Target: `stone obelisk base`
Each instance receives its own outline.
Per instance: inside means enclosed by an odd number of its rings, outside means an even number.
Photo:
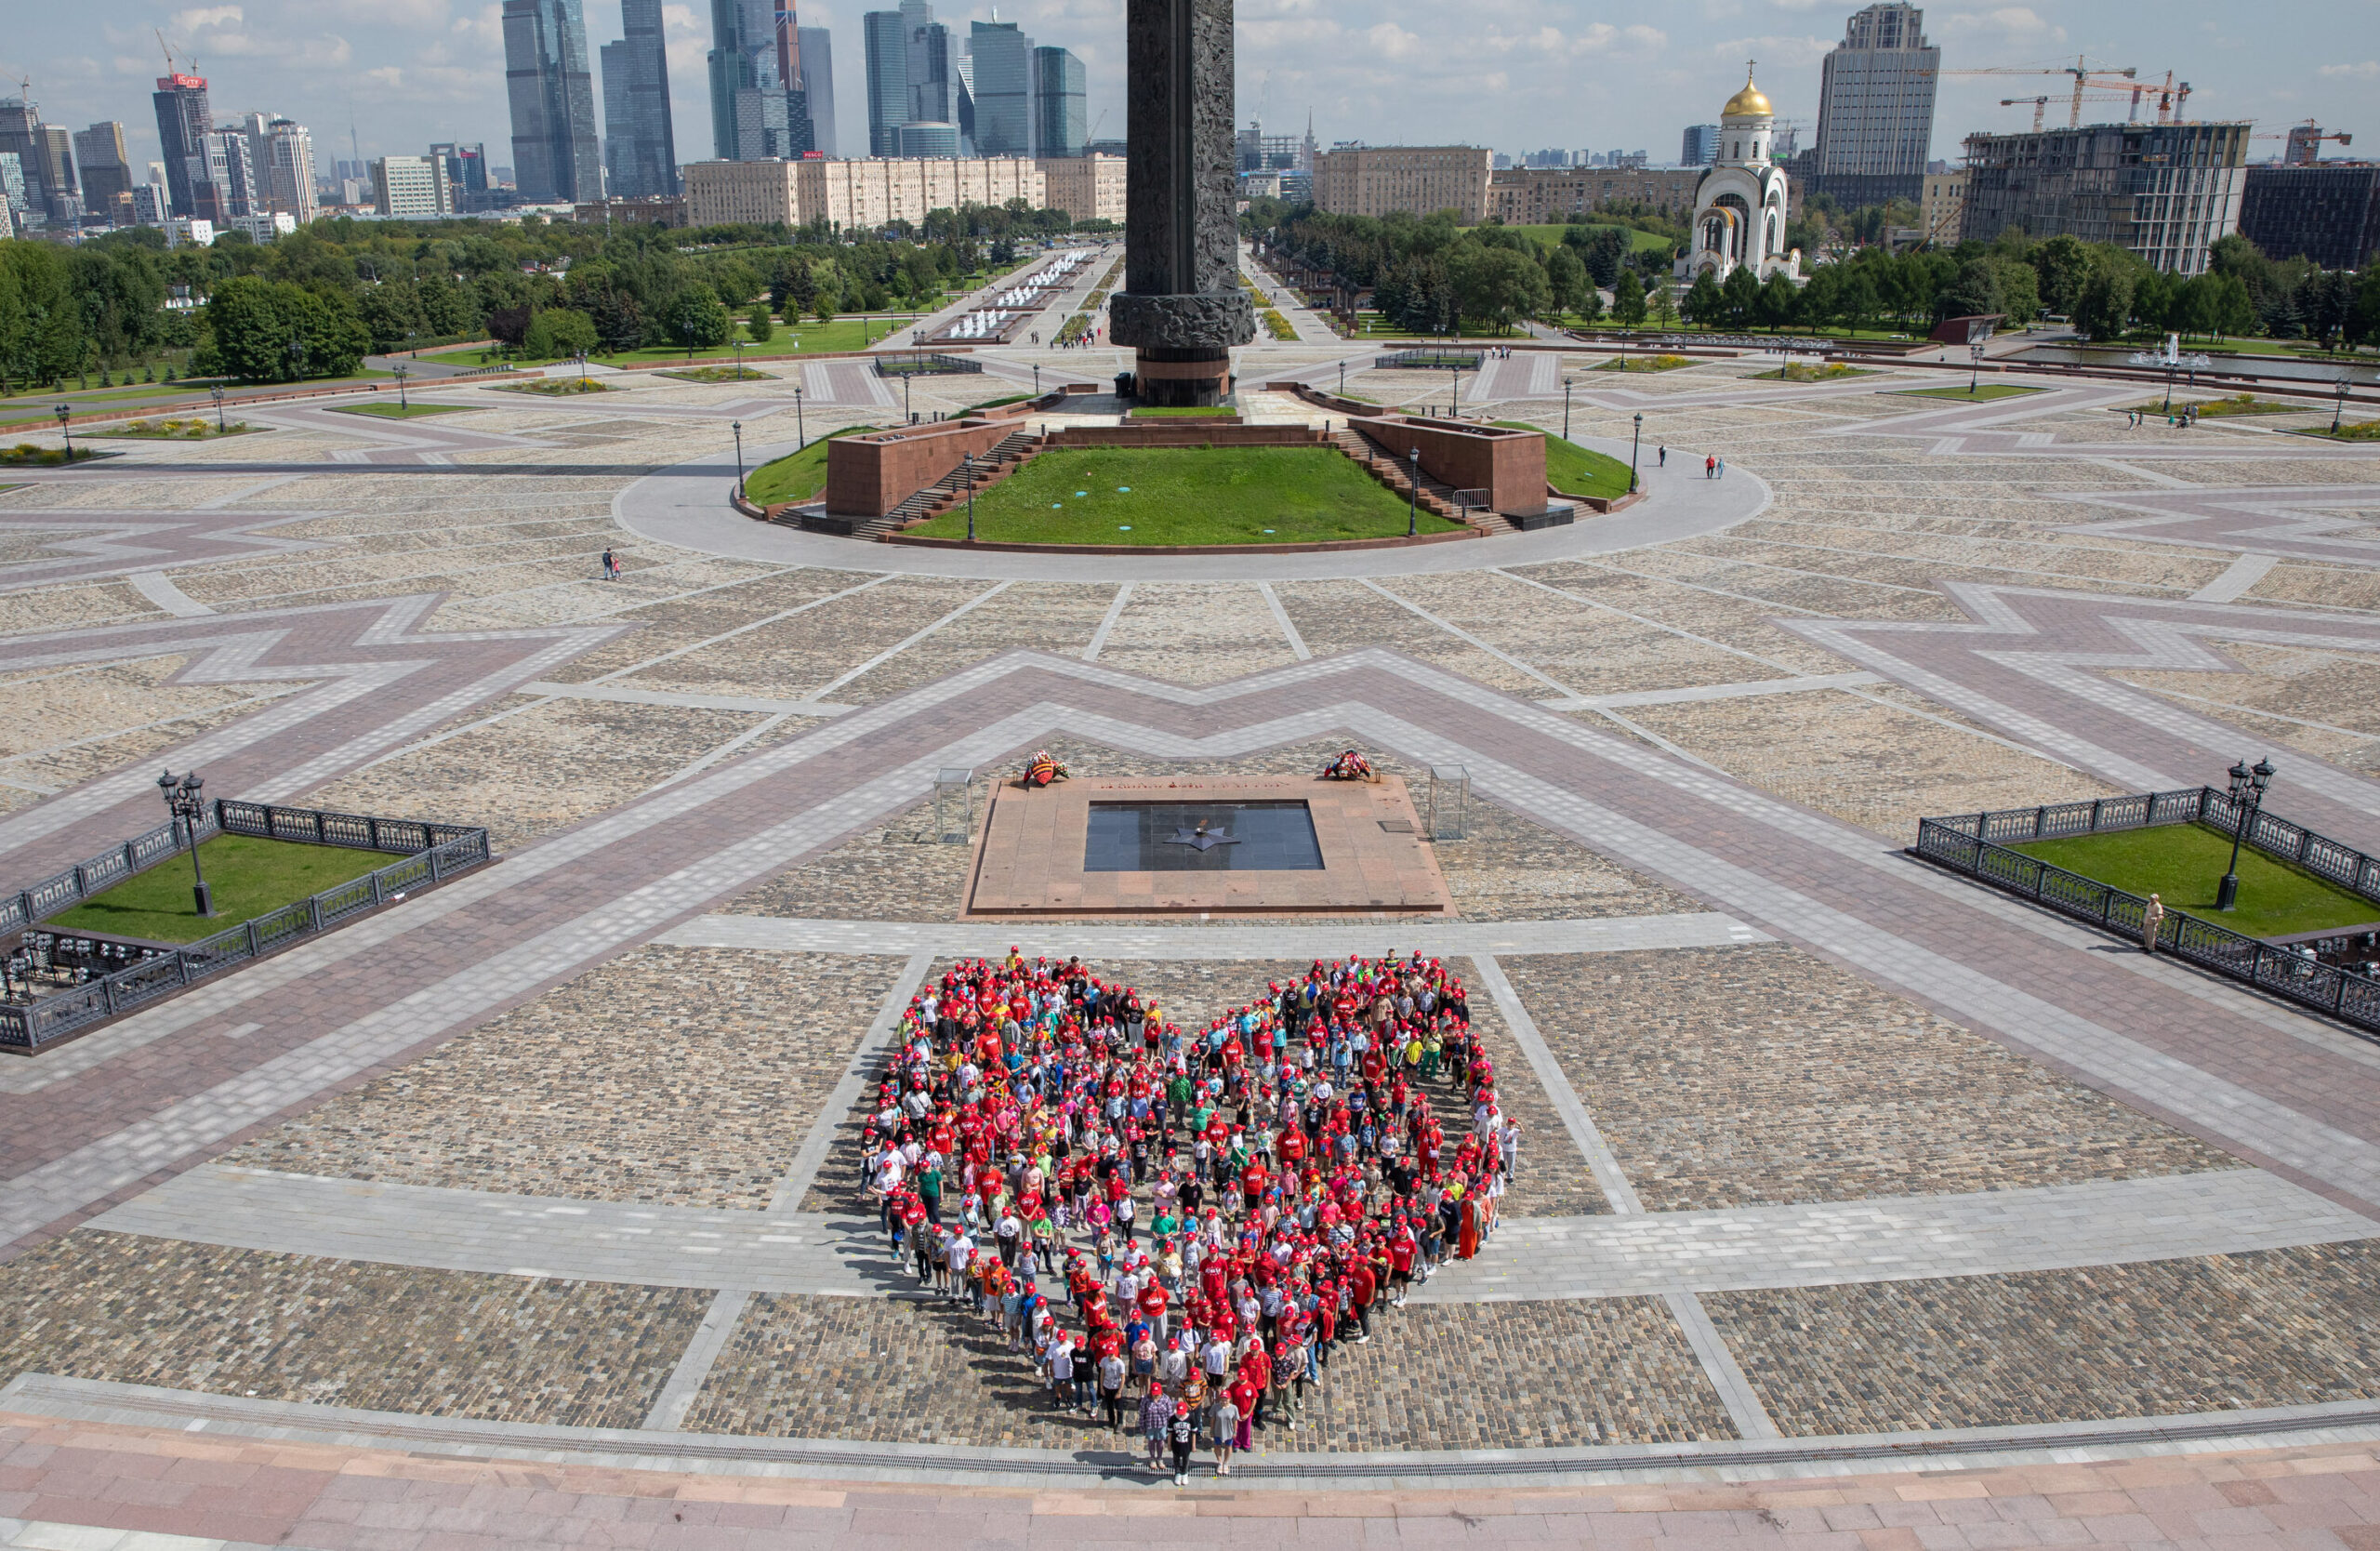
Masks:
[[[1168,406],[1212,406],[1227,402],[1233,391],[1232,346],[1249,341],[1254,331],[1253,306],[1244,292],[1233,291],[1156,295],[1118,293],[1110,298],[1111,338],[1136,349],[1136,394],[1144,404]]]

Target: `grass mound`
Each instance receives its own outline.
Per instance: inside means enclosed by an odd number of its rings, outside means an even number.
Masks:
[[[796,453],[774,460],[750,471],[745,482],[746,498],[755,505],[764,506],[812,499],[826,486],[827,446],[834,438],[872,431],[881,428],[861,425],[833,431]]]
[[[217,914],[201,918],[195,911],[191,864],[184,855],[162,863],[50,919],[45,925],[65,932],[86,931],[166,942],[192,942],[400,860],[393,854],[220,834],[202,843],[199,855]]]
[[[2016,384],[1994,383],[1978,385],[1972,389],[1964,385],[1911,390],[1895,391],[1895,396],[1918,396],[1964,402],[1980,402],[2024,395],[2043,391],[2042,388]]]
[[[1547,475],[1550,484],[1572,496],[1615,498],[1629,493],[1630,474],[1627,463],[1545,432]],[[1539,431],[1542,428],[1520,421],[1497,421],[1498,426],[1523,431]]]
[[[1875,374],[1871,370],[1853,367],[1843,364],[1831,364],[1821,366],[1805,363],[1792,363],[1773,370],[1753,375],[1755,380],[1779,380],[1799,383],[1830,381]]]
[[[1395,537],[1406,534],[1407,503],[1377,484],[1343,454],[1325,447],[1235,447],[1231,448],[1084,448],[1046,452],[975,497],[978,539],[1006,543],[1180,546],[1309,543]],[[926,537],[964,538],[968,528],[964,506],[906,531]],[[1461,525],[1423,511],[1417,522],[1421,534],[1456,530]]]
[[[2154,892],[2168,908],[2197,915],[2253,936],[2272,937],[2380,921],[2380,904],[2243,845],[2239,859],[2240,888],[2234,911],[2215,911],[2216,889],[2230,858],[2231,838],[2209,827],[2188,823],[2031,842],[2010,847],[2069,870],[2144,897]]]
[[[334,412],[391,419],[405,419],[468,411],[475,406],[434,404],[406,404],[373,403],[365,404],[333,406]]]
[[[1664,353],[1648,357],[1641,356],[1623,358],[1616,357],[1593,369],[1607,371],[1638,372],[1661,372],[1677,369],[1692,365],[1691,359],[1684,356]]]

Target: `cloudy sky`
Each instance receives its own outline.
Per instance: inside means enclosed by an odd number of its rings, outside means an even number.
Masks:
[[[1648,150],[1657,162],[1674,156],[1684,125],[1713,119],[1751,56],[1781,117],[1815,128],[1819,61],[1855,7],[1846,0],[1674,0],[1659,7],[1590,0],[1239,0],[1238,120],[1262,115],[1277,132],[1302,128],[1310,108],[1320,141],[1468,142],[1517,152],[1547,147]],[[319,162],[350,155],[350,125],[364,156],[419,152],[430,140],[484,140],[495,164],[510,164],[497,0],[246,0],[178,7],[126,0],[14,1],[0,37],[0,76],[26,78],[48,122],[124,121],[137,164],[158,154],[150,93],[163,66],[156,31],[210,79],[217,113],[271,111],[311,126]],[[2192,82],[2194,116],[2254,118],[2269,133],[2307,116],[2372,138],[2367,154],[2380,152],[2380,123],[2360,111],[2380,86],[2380,0],[2295,0],[2270,7],[2214,0],[2039,0],[2031,6],[1969,3],[1926,7],[1927,31],[1950,68],[2046,66],[2074,56]],[[1122,124],[1122,0],[1003,0],[1001,15],[1085,60],[1099,134],[1117,135]],[[1935,155],[1951,157],[1968,130],[2029,126],[2030,106],[2000,107],[2000,98],[2060,92],[2062,77],[1946,76],[1937,109]],[[680,160],[709,155],[704,61],[708,0],[673,0],[665,6]],[[860,13],[885,0],[803,0],[802,23],[832,27],[841,151],[866,147]],[[617,0],[585,0],[590,50],[621,34]],[[948,0],[937,16],[961,25],[992,10]],[[2122,117],[2126,104],[2086,104],[2086,119]],[[2068,99],[2052,102],[2050,123],[2064,122]],[[2253,154],[2277,153],[2278,139],[2254,143]]]

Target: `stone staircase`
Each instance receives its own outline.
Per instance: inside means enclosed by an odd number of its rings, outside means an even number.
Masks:
[[[883,515],[856,519],[851,524],[850,537],[876,541],[910,524],[940,514],[963,501],[968,490],[968,465],[963,460],[939,480],[915,492]],[[977,457],[973,464],[973,483],[977,489],[1002,478],[1038,449],[1037,436],[1021,429],[1012,432],[987,452]],[[775,520],[792,526],[803,525],[796,512],[788,510]]]
[[[1488,534],[1510,533],[1514,526],[1510,520],[1491,510],[1463,507],[1457,499],[1456,488],[1412,466],[1404,457],[1353,427],[1342,427],[1332,431],[1331,441],[1393,493],[1404,496],[1418,476],[1420,507],[1448,520],[1461,522]]]

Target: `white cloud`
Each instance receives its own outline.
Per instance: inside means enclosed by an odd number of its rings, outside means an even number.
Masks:
[[[238,25],[245,20],[244,7],[234,5],[188,8],[173,14],[169,20],[169,27],[178,33],[186,34],[199,30]]]
[[[2047,21],[2030,7],[2001,7],[1983,12],[1952,12],[1942,17],[1939,25],[1948,34],[1969,33],[1993,34],[2012,42],[2043,40],[2063,42],[2067,31]]]
[[[2356,63],[2327,64],[2319,67],[2319,74],[2329,77],[2349,77],[2366,79],[2380,77],[2380,61],[2367,60]]]

